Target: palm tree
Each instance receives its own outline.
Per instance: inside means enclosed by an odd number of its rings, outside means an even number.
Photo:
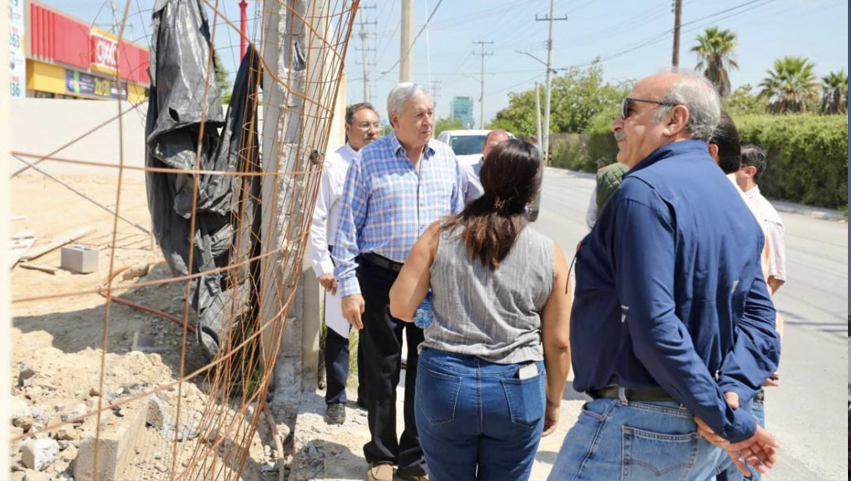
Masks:
[[[769,101],[769,113],[789,113],[806,112],[808,108],[808,103],[817,102],[819,95],[820,85],[814,73],[814,64],[804,57],[787,56],[775,60],[773,70],[767,70],[768,76],[759,85],[762,89],[759,95]]]
[[[717,27],[710,27],[702,34],[697,35],[696,39],[698,43],[690,50],[697,54],[699,60],[695,70],[703,72],[704,76],[712,82],[721,97],[725,97],[730,94],[731,90],[728,68],[740,68],[733,58],[733,51],[737,45],[736,35],[730,30],[721,30]]]
[[[843,114],[847,112],[848,94],[848,76],[843,69],[838,72],[832,72],[828,75],[822,78],[823,88],[824,89],[821,109],[823,114]]]

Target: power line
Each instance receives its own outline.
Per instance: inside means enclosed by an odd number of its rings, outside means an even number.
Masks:
[[[683,24],[682,26],[691,25],[698,23],[725,13],[731,12],[747,6],[751,6],[751,8],[734,12],[727,16],[698,25],[684,31],[686,33],[694,31],[704,26],[709,23],[739,15],[774,2],[778,0],[752,0],[737,6],[699,18]],[[666,30],[632,47],[604,57],[598,57],[591,61],[580,64],[576,64],[564,69],[558,70],[566,70],[570,68],[580,68],[589,66],[596,62],[605,62],[614,59],[650,45],[660,42],[670,34],[670,30]],[[765,2],[757,5],[752,5],[759,2]]]
[[[443,2],[443,0],[439,0],[437,4],[434,8],[423,26],[414,38],[405,54],[399,57],[407,57],[412,49],[417,40],[423,32],[428,25],[440,6]],[[400,64],[401,58],[398,60],[386,71],[381,74],[376,80],[377,81],[382,79],[396,67]]]
[[[487,56],[492,56],[494,52],[485,52],[485,45],[492,45],[494,41],[483,41],[473,41],[474,44],[478,44],[481,48],[480,53],[473,52],[474,55],[479,55],[481,58],[481,95],[479,99],[480,103],[480,128],[484,130],[484,58]]]

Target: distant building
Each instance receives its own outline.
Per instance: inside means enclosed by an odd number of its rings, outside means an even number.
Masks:
[[[122,99],[136,102],[145,98],[145,91],[149,86],[148,68],[150,53],[148,49],[128,40],[119,40],[116,35],[92,26],[90,21],[80,20],[58,10],[33,0],[19,0],[10,3],[10,87],[12,97],[99,99]]]
[[[450,104],[450,117],[453,119],[460,119],[466,128],[472,128],[473,122],[472,114],[473,108],[473,99],[470,97],[453,97]]]

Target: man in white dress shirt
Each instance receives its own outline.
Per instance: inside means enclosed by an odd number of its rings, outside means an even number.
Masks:
[[[462,175],[465,181],[465,206],[470,204],[474,201],[483,196],[484,192],[480,178],[481,169],[490,151],[497,145],[503,141],[510,139],[509,135],[505,130],[499,129],[494,129],[488,133],[482,146],[482,157],[478,163],[464,167],[462,170]]]
[[[747,145],[742,147],[741,168],[735,173],[738,186],[744,191],[746,197],[756,206],[761,218],[760,219],[767,227],[769,242],[771,246],[771,251],[769,259],[767,283],[772,294],[784,284],[786,280],[785,251],[785,227],[778,213],[768,200],[761,193],[757,181],[767,167],[767,156],[759,147]]]
[[[341,201],[348,167],[361,148],[377,139],[380,132],[379,116],[370,103],[359,103],[351,106],[346,111],[345,126],[348,142],[326,158],[311,228],[310,243],[311,262],[320,284],[326,289],[325,314],[326,333],[325,356],[325,366],[327,382],[326,399],[326,421],[331,424],[342,424],[345,420],[346,386],[349,364],[349,341],[348,336],[350,325],[342,315],[340,298],[337,292],[337,281],[334,275],[334,267],[329,253],[333,248],[328,241],[335,238],[341,207]],[[366,393],[364,371],[361,367],[358,371],[358,406],[366,406]],[[358,343],[358,364],[362,365],[362,343]]]

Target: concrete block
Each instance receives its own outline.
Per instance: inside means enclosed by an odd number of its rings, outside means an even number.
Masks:
[[[89,273],[98,271],[98,259],[99,251],[93,248],[77,245],[61,247],[61,268],[80,273]]]
[[[78,481],[119,481],[124,479],[123,472],[133,456],[137,442],[143,437],[138,434],[144,430],[147,412],[147,404],[144,399],[128,404],[122,409],[123,417],[110,416],[109,412],[103,414],[107,419],[102,422],[97,460],[97,479],[94,478],[95,467],[94,462],[96,441],[94,431],[87,432],[79,444],[74,478]]]
[[[25,466],[30,469],[41,471],[51,465],[56,459],[60,451],[58,443],[54,439],[47,438],[45,439],[34,439],[22,445],[22,459]]]

